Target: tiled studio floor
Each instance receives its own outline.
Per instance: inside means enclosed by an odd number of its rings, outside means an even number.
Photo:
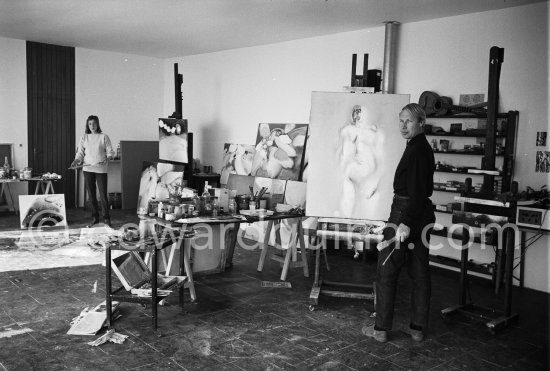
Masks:
[[[190,304],[187,293],[184,314],[177,305],[177,296],[159,310],[160,338],[151,328],[150,309],[137,304],[121,303],[122,317],[115,322],[116,331],[129,336],[123,344],[108,343],[95,348],[86,344],[98,336],[72,336],[66,334],[70,322],[83,308],[94,306],[104,300],[104,269],[100,264],[29,270],[13,270],[0,273],[0,370],[92,370],[99,369],[190,370],[205,369],[225,370],[308,369],[445,370],[449,369],[480,370],[544,370],[548,369],[548,294],[527,290],[514,290],[514,306],[521,316],[518,322],[495,336],[489,333],[483,325],[459,318],[444,321],[439,314],[440,310],[456,303],[457,277],[435,269],[432,274],[433,286],[431,323],[427,340],[416,344],[398,328],[407,324],[408,283],[405,271],[400,282],[394,332],[390,333],[390,343],[380,344],[361,335],[361,326],[372,323],[373,305],[370,301],[321,297],[317,310],[310,312],[308,301],[313,279],[303,277],[301,269],[292,269],[288,279],[293,288],[261,288],[261,281],[278,281],[280,266],[274,261],[267,261],[263,272],[256,272],[259,251],[236,250],[232,269],[220,274],[199,277],[196,282],[198,301]],[[375,266],[372,257],[365,262],[354,260],[350,252],[332,252],[328,254],[332,270],[322,276],[333,280],[368,283],[373,279]],[[493,305],[501,302],[487,283],[474,281],[471,288],[471,297],[483,304]],[[127,218],[121,214],[114,226]],[[98,292],[91,292],[97,280]]]

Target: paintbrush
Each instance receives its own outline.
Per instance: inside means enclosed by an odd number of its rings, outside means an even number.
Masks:
[[[266,192],[267,191],[267,187],[262,187],[257,197],[257,200],[260,200]]]
[[[393,243],[395,243],[394,247],[390,252],[382,264],[382,267],[387,262],[393,253],[398,247],[399,249],[399,241],[397,237],[398,236],[395,236],[389,240],[385,240],[377,244],[377,248],[380,252],[381,251],[389,246]]]

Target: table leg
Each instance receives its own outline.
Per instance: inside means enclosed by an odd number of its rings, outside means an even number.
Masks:
[[[180,247],[180,254],[183,255],[183,265],[185,269],[185,274],[188,278],[189,286],[190,297],[192,302],[196,302],[196,295],[193,276],[192,269],[190,265],[190,256],[192,245],[192,238],[188,239],[183,239],[183,246]]]
[[[304,275],[305,277],[309,277],[309,270],[308,263],[307,254],[305,246],[305,241],[303,228],[302,221],[301,217],[298,221],[298,235],[299,241],[302,260],[304,267],[303,265]]]
[[[166,264],[166,259],[164,258],[166,270],[165,271],[165,276],[169,276],[170,275],[174,257],[176,249],[179,249],[180,241],[179,239],[178,242],[174,243],[170,246],[170,251],[167,263]],[[180,250],[180,254],[181,256],[181,252]],[[182,266],[180,263],[180,267]]]
[[[233,257],[236,246],[238,234],[240,226],[240,223],[237,222],[232,224],[233,226],[233,230],[228,244],[226,256],[226,268],[231,267],[232,267],[233,263],[232,262]]]
[[[292,256],[292,251],[296,247],[292,247],[296,243],[292,241],[293,233],[291,233],[291,238],[289,246],[287,247],[283,266],[280,278],[280,280],[285,281],[288,271],[290,265],[290,261]],[[280,221],[276,227],[275,234],[276,245],[280,247],[283,252],[282,243],[282,239],[280,233],[281,224]]]
[[[53,185],[53,183],[50,179],[48,182],[47,180],[47,185],[46,187],[45,194],[55,194],[55,191]]]
[[[112,306],[111,291],[111,250],[108,244],[105,250],[106,254],[105,260],[106,270],[106,320],[107,328],[110,329],[111,327]]]
[[[180,251],[179,260],[179,275],[181,276],[185,276],[185,268],[184,263],[185,259],[184,254],[185,256],[184,249],[184,237],[180,236],[177,243],[177,248],[178,247]],[[183,312],[184,306],[184,286],[186,285],[182,285],[179,289],[179,303],[182,310]],[[176,246],[173,245],[173,250],[175,250]],[[173,257],[173,254],[170,255]],[[194,291],[194,287],[193,285],[193,289]],[[193,297],[192,300],[194,300]]]
[[[151,298],[152,300],[151,304],[152,308],[152,320],[153,330],[157,330],[158,326],[157,311],[157,248],[153,246],[152,257],[152,280],[151,278],[152,296]]]
[[[268,223],[267,228],[265,235],[259,262],[258,264],[257,271],[262,271],[269,244],[269,240],[274,221],[269,219]]]
[[[9,183],[2,183],[2,194],[4,194],[9,209],[14,211],[17,216],[18,212],[16,208],[10,188]]]

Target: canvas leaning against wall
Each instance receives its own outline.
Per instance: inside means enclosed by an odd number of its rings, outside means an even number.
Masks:
[[[398,116],[402,107],[409,103],[409,95],[313,92],[310,117],[310,138],[307,145],[309,149],[306,216],[329,217],[368,220],[388,220],[393,193],[393,176],[406,144],[398,129]]]
[[[188,133],[187,120],[181,119],[160,118],[158,122],[159,130],[159,159],[165,161],[179,163],[189,163],[188,154]]]
[[[30,228],[58,226],[67,226],[65,203],[64,194],[50,194],[48,195],[23,195],[19,196],[20,214],[21,229]]]
[[[292,180],[301,180],[304,164],[304,154],[306,143],[308,128],[308,124],[275,124],[261,123],[259,127],[256,142],[256,150],[253,161],[251,175],[275,179]]]
[[[220,174],[220,184],[227,184],[230,173],[231,174],[243,175],[248,176],[251,174],[253,158],[256,151],[254,145],[224,143],[224,147],[222,168]]]
[[[177,169],[177,166],[173,164],[150,162],[145,161],[143,164],[143,169],[141,174],[137,210],[143,209],[147,210],[150,199],[168,199],[170,195],[170,190],[182,185],[183,177],[183,171]]]

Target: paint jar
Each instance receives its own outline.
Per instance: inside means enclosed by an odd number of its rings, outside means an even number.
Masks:
[[[250,199],[250,195],[244,194],[246,195],[237,195],[236,197],[236,201],[238,210],[248,210],[249,208]]]
[[[124,239],[131,241],[136,239],[139,237],[139,233],[137,228],[133,227],[127,227],[125,230],[124,235]]]
[[[252,210],[256,210],[256,202],[254,201],[250,201],[249,204],[249,210],[254,211]]]

